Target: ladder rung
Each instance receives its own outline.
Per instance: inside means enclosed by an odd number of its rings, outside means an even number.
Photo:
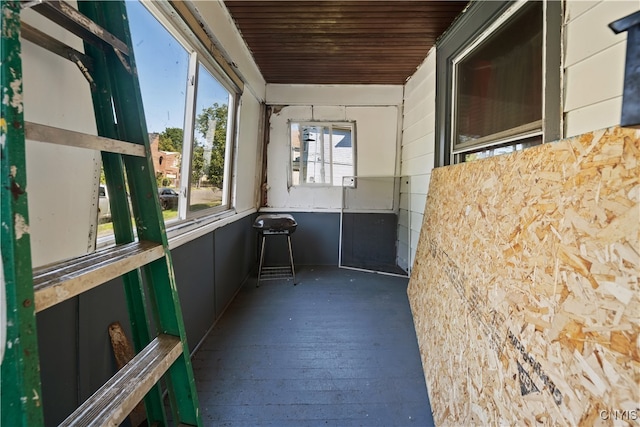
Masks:
[[[24,22],[21,22],[21,36],[25,39],[49,51],[74,62],[80,60],[83,66],[89,70],[93,70],[93,61],[90,57],[79,51],[63,43],[41,31],[31,26]]]
[[[115,426],[120,424],[143,398],[182,353],[182,344],[179,338],[174,336],[161,334],[120,370],[68,417],[60,426]]]
[[[35,123],[31,122],[25,122],[25,138],[31,140],[41,142],[72,146],[82,148],[86,148],[115,153],[141,157],[145,157],[145,146],[143,145],[82,133]]]
[[[105,29],[98,25],[76,9],[64,1],[48,0],[33,6],[33,9],[54,22],[85,40],[102,45],[107,44],[118,50],[128,56],[129,52],[127,45]]]
[[[165,254],[163,246],[157,243],[143,241],[120,245],[72,259],[34,269],[35,310],[38,312],[71,298],[81,293],[158,259],[162,258]]]

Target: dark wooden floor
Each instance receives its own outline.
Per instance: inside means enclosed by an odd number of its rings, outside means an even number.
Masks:
[[[263,281],[258,289],[255,278],[247,282],[195,355],[193,361],[202,416],[206,426],[402,426],[406,425],[431,426],[433,422],[406,291],[408,279],[329,267],[307,268],[298,270],[298,286],[287,280]]]

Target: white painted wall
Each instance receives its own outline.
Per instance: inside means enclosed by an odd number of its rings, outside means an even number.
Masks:
[[[583,1],[569,0],[566,4],[566,9],[564,22],[565,48],[564,66],[565,72],[565,100],[564,104],[565,122],[565,137],[575,136],[593,130],[613,126],[620,123],[626,46],[626,33],[615,35],[607,25],[640,9],[640,0],[614,1]]]
[[[36,142],[27,140],[26,147],[27,188],[29,211],[29,223],[33,265],[38,266],[89,252],[93,247],[95,222],[97,217],[97,195],[100,167],[100,154],[96,151]],[[22,45],[24,106],[24,118],[28,121],[96,135],[96,128],[89,85],[74,64],[35,45],[23,40]],[[31,10],[23,10],[22,17],[25,22],[48,33],[78,50],[84,50],[80,40]]]
[[[435,97],[436,81],[435,77],[436,55],[436,49],[433,48],[418,69],[405,85],[404,98],[404,113],[402,131],[401,158],[401,174],[404,178],[401,190],[400,207],[398,257],[400,266],[404,268],[410,268],[415,257],[425,206],[431,172],[434,166],[435,138]]]
[[[402,99],[402,86],[317,86],[295,85],[267,85],[267,105],[277,106],[270,118],[269,144],[267,150],[267,210],[309,211],[324,210],[339,211],[342,205],[342,187],[326,186],[304,186],[288,187],[290,168],[290,150],[289,121],[356,121],[356,172],[358,176],[393,176],[396,172],[396,161],[398,137],[398,113]]]
[[[260,141],[259,127],[261,110],[260,103],[253,95],[250,91],[245,91],[241,99],[239,123],[238,140],[236,151],[236,174],[234,178],[235,196],[235,201],[234,205],[237,212],[242,212],[256,208],[256,189],[259,184],[261,174],[258,168],[257,162],[259,157],[258,155],[261,148]]]

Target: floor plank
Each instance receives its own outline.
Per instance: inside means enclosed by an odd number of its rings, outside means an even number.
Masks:
[[[432,426],[433,422],[414,329],[406,292],[408,279],[330,267],[306,267],[297,271],[298,285],[286,280],[263,281],[258,289],[253,278],[247,282],[194,356],[193,364],[204,423],[209,426]]]

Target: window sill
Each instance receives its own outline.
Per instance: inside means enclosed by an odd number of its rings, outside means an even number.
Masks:
[[[241,219],[256,212],[256,208],[252,208],[238,213],[235,209],[232,209],[205,216],[190,219],[173,224],[169,224],[166,228],[166,232],[170,249],[173,249],[212,232],[216,229]],[[111,246],[115,244],[115,240],[113,235],[109,235],[98,239],[96,245],[96,249],[100,249]]]

